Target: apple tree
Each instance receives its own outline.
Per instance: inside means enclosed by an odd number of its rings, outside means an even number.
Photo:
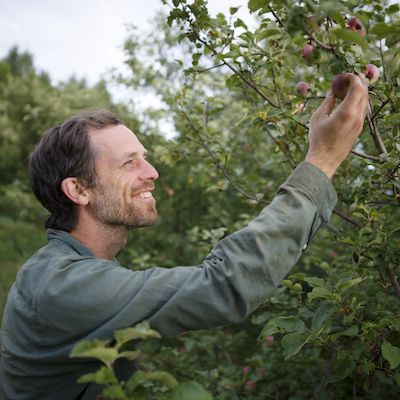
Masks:
[[[400,289],[398,277],[400,272],[400,133],[400,79],[400,27],[399,4],[385,0],[335,1],[250,0],[247,5],[255,23],[246,22],[238,16],[239,7],[233,2],[228,15],[210,15],[205,0],[163,0],[167,13],[167,29],[160,21],[143,41],[133,32],[125,43],[126,59],[130,72],[117,80],[133,91],[154,90],[161,103],[148,109],[142,122],[156,166],[164,172],[159,179],[160,223],[147,234],[134,235],[122,261],[135,267],[168,266],[198,263],[217,240],[248,222],[273,198],[277,188],[305,157],[310,117],[336,79],[333,87],[339,102],[346,88],[339,74],[349,72],[365,75],[369,81],[370,102],[362,135],[332,181],[340,198],[331,221],[313,240],[297,265],[271,297],[267,299],[248,321],[238,326],[188,334],[149,347],[143,366],[150,368],[168,368],[176,377],[200,381],[217,399],[319,399],[344,398],[362,399],[392,397],[400,392]],[[157,138],[156,131],[167,123],[172,125],[177,136],[168,141]]]

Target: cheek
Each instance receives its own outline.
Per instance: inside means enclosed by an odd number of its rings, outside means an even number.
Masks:
[[[131,180],[126,179],[123,179],[119,180],[116,186],[115,190],[118,190],[119,193],[121,193],[125,201],[128,202],[132,201],[135,189],[135,187]]]

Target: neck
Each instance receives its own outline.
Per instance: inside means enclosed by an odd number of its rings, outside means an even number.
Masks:
[[[79,224],[74,230],[70,232],[72,236],[81,242],[85,246],[90,249],[95,256],[99,258],[110,259],[111,261],[126,244],[128,236],[128,229],[122,226],[113,226],[98,224],[94,226]]]

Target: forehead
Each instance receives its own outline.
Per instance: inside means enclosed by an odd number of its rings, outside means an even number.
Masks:
[[[123,125],[117,125],[95,130],[89,130],[89,137],[95,149],[97,158],[103,159],[112,162],[118,162],[125,154],[134,153],[141,154],[145,152],[145,149],[136,136],[130,129]]]

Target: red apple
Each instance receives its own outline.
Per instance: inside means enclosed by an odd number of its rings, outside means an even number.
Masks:
[[[341,74],[336,75],[332,83],[332,92],[335,97],[343,100],[346,95],[349,85],[349,80],[348,75],[344,73],[339,73]]]
[[[309,86],[307,82],[301,81],[299,82],[298,82],[296,86],[296,90],[299,95],[304,96],[306,95],[309,88]]]
[[[271,345],[274,341],[274,336],[270,335],[271,336],[266,336],[264,339],[267,344]]]
[[[378,80],[380,76],[380,73],[378,68],[373,64],[367,64],[365,71],[364,69],[364,74],[367,79],[368,79],[370,84],[372,84]]]
[[[348,22],[347,27],[348,25],[348,29],[358,32],[360,35],[364,37],[366,34],[366,30],[362,23],[358,21],[355,17],[352,17]]]
[[[313,54],[315,49],[313,45],[309,44],[306,44],[303,48],[301,52],[301,55],[304,60],[307,61],[311,60]]]

